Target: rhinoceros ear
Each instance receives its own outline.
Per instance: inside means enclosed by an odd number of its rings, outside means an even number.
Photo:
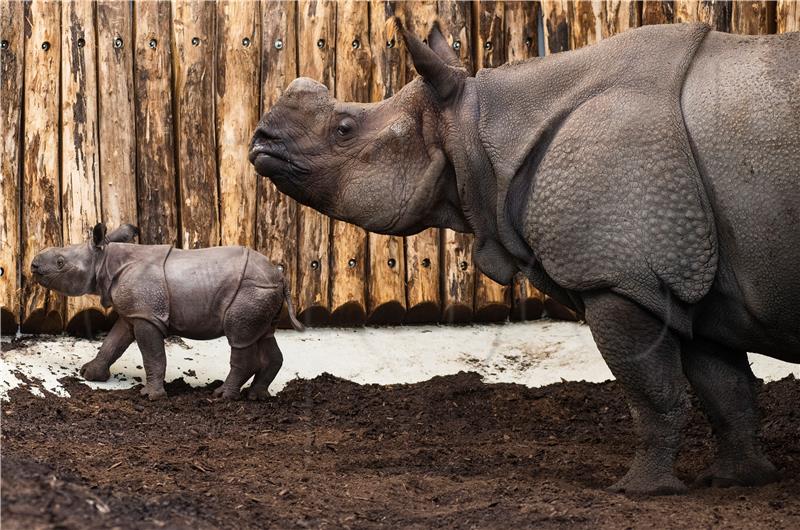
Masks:
[[[97,223],[94,227],[92,233],[92,241],[95,248],[99,248],[103,245],[105,241],[106,231],[106,226],[102,223]]]
[[[129,224],[124,224],[119,227],[108,234],[107,239],[108,242],[130,242],[139,234],[139,230],[136,226]]]
[[[438,19],[433,24],[427,38],[428,46],[449,66],[459,69],[465,69],[459,57],[454,50],[448,43],[441,30]]]
[[[431,32],[438,53],[432,48],[426,45],[413,33],[406,30],[400,20],[396,17],[392,17],[387,22],[387,37],[391,40],[395,34],[401,34],[410,53],[416,70],[434,89],[441,99],[446,100],[459,92],[467,75],[464,69],[448,64],[452,59],[443,59],[440,53],[444,53],[444,47],[448,46],[436,24]]]

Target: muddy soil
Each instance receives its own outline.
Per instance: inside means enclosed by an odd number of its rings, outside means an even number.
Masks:
[[[800,503],[796,479],[800,471],[800,420],[796,412],[800,396],[800,383],[792,378],[765,385],[761,393],[766,451],[785,476],[781,482],[761,488],[694,488],[680,497],[630,498],[603,490],[624,472],[635,445],[629,414],[616,384],[563,383],[536,389],[507,384],[483,384],[477,374],[463,373],[411,385],[359,385],[329,376],[295,381],[268,402],[221,402],[210,399],[213,386],[195,390],[179,381],[168,385],[169,400],[151,403],[140,398],[137,391],[93,391],[76,381],[66,382],[73,398],[37,398],[21,388],[13,391],[2,412],[2,524],[4,529],[61,528],[390,528],[653,527],[721,527],[800,528]],[[700,412],[695,412],[687,429],[685,445],[677,465],[679,476],[690,483],[709,462],[713,453],[709,427]]]

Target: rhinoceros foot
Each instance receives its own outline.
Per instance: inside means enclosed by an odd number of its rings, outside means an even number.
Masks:
[[[631,468],[623,478],[609,488],[609,491],[629,495],[671,495],[685,493],[687,489],[686,485],[669,470],[657,470],[650,466],[646,465],[644,460],[635,459]]]
[[[774,465],[762,454],[758,454],[737,460],[719,459],[702,474],[696,481],[700,485],[719,487],[748,486],[758,486],[778,481],[780,476]]]
[[[110,377],[110,371],[107,363],[95,359],[88,362],[81,367],[80,374],[83,378],[89,381],[102,382],[107,381]]]
[[[247,396],[248,400],[255,401],[263,401],[269,399],[270,395],[267,388],[260,388],[251,386],[247,391]]]
[[[219,398],[225,400],[237,400],[241,399],[241,393],[239,389],[231,388],[224,385],[214,390],[213,395],[215,398]]]
[[[168,397],[163,386],[159,387],[154,387],[149,385],[145,385],[140,391],[140,395],[147,396],[150,401],[154,401]]]

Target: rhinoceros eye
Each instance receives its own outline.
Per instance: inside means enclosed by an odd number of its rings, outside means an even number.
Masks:
[[[338,136],[345,138],[351,135],[355,127],[355,123],[352,119],[348,117],[341,120],[337,126],[336,132]]]
[[[65,262],[63,257],[58,257],[56,261],[56,265],[58,269],[62,269],[64,266]]]

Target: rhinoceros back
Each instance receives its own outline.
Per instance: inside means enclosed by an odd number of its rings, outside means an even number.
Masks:
[[[703,298],[713,283],[717,261],[714,219],[691,150],[680,107],[681,88],[693,57],[709,30],[700,24],[649,27],[633,30],[584,49],[495,70],[478,77],[481,100],[480,134],[496,172],[498,195],[498,223],[501,234],[515,233],[526,243],[549,277],[563,288],[577,292],[600,288],[617,291],[651,310],[684,335],[692,335],[692,304]]]

